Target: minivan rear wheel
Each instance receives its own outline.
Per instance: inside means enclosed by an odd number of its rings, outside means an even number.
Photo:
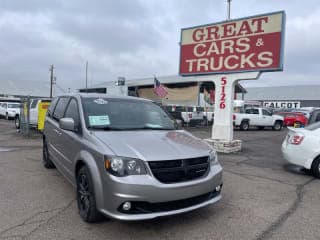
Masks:
[[[43,140],[43,166],[48,169],[56,168],[55,167],[55,166],[51,160],[50,161],[50,157],[47,144],[45,140]]]
[[[94,193],[93,182],[89,171],[87,167],[86,166],[82,166],[79,171],[78,171],[76,180],[77,184],[77,201],[80,217],[86,222],[96,222],[101,221],[103,217],[101,213],[97,210],[96,205],[96,201]]]

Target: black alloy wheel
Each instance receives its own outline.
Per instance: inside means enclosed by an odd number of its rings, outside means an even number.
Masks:
[[[83,165],[78,172],[76,180],[77,180],[77,201],[80,217],[86,222],[90,222],[88,223],[100,221],[103,217],[101,213],[96,209],[96,202],[94,194],[93,185],[90,174],[87,167]]]

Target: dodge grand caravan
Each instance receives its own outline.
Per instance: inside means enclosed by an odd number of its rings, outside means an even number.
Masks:
[[[206,143],[183,130],[178,130],[174,121],[161,107],[149,100],[138,98],[97,94],[74,94],[53,99],[46,118],[43,139],[43,163],[46,168],[57,168],[76,189],[76,194],[79,213],[83,220],[89,222],[98,221],[103,215],[122,220],[141,220],[176,214],[189,211],[215,203],[221,199],[222,175],[222,168],[219,163],[216,152]]]

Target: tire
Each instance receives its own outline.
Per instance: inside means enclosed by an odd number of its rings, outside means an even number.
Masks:
[[[20,129],[20,118],[21,117],[17,116],[15,118],[15,125],[16,129]]]
[[[51,160],[50,159],[49,153],[46,141],[44,139],[43,142],[43,166],[48,169],[56,168],[55,167],[55,166]]]
[[[280,121],[276,121],[273,127],[272,126],[273,130],[277,131],[281,131],[283,126],[283,123]]]
[[[77,206],[78,204],[79,213],[81,217],[84,221],[89,223],[101,221],[103,219],[103,215],[97,210],[96,205],[96,201],[94,191],[93,183],[90,172],[86,166],[82,166],[78,172],[77,173],[76,179],[77,187]]]
[[[247,121],[242,121],[240,125],[240,129],[243,131],[247,131],[249,128],[249,122]]]
[[[314,177],[319,178],[320,178],[320,157],[317,157],[313,162],[311,168],[312,173]]]

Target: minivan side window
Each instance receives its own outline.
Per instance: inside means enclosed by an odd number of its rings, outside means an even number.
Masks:
[[[74,121],[76,128],[79,128],[80,119],[79,114],[78,107],[76,99],[72,98],[70,101],[65,113],[64,117],[68,118],[72,118]]]
[[[56,106],[52,116],[55,120],[59,121],[64,115],[65,110],[68,103],[69,99],[68,97],[61,97],[58,102]]]
[[[52,114],[57,103],[59,98],[57,97],[55,98],[53,98],[47,112],[47,115],[50,117],[52,117]]]

